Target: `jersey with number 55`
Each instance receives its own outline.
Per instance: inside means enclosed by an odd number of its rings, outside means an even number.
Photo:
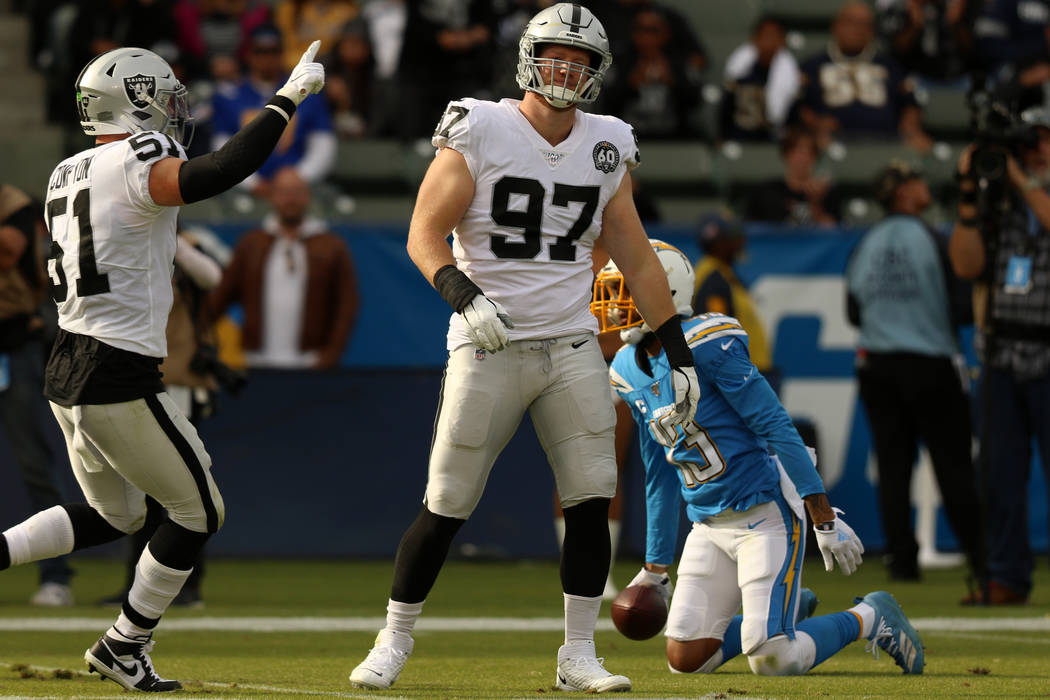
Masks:
[[[436,148],[449,147],[462,154],[475,184],[474,198],[453,232],[453,251],[459,268],[488,295],[505,307],[515,325],[507,332],[511,340],[554,337],[580,332],[597,331],[597,323],[589,311],[592,284],[591,255],[594,241],[600,233],[603,210],[628,171],[638,164],[637,147],[631,126],[614,117],[577,112],[569,137],[554,147],[541,137],[518,109],[520,100],[506,98],[497,103],[469,98],[450,102],[431,141]],[[448,336],[448,350],[469,342],[461,315],[453,313]]]
[[[108,345],[152,357],[166,357],[165,327],[172,300],[172,279],[178,208],[156,205],[149,194],[149,176],[152,165],[166,157],[187,158],[181,145],[167,135],[152,130],[84,151],[61,162],[49,178],[45,214],[52,241],[48,263],[52,295],[58,307],[59,326],[67,331],[96,338]]]
[[[797,430],[768,383],[749,359],[746,333],[735,318],[713,312],[682,321],[684,335],[693,353],[701,394],[695,420],[668,433],[658,420],[667,409],[673,393],[668,363],[664,352],[651,359],[651,376],[637,365],[636,346],[626,345],[616,354],[609,371],[613,389],[629,405],[639,429],[642,456],[645,467],[647,510],[651,513],[666,513],[665,517],[650,518],[646,561],[662,563],[674,560],[680,498],[685,500],[688,518],[697,523],[728,509],[739,511],[773,500],[780,491],[780,473],[768,450],[772,447],[801,497],[825,490]]]

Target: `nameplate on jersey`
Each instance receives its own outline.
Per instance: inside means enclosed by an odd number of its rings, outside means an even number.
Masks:
[[[546,150],[540,149],[540,154],[551,169],[555,169],[566,156],[567,154],[562,152],[551,150]]]

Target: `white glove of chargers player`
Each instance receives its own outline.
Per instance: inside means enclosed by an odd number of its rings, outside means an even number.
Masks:
[[[291,100],[298,106],[308,96],[319,92],[324,85],[325,79],[324,67],[319,63],[313,61],[321,44],[321,40],[315,40],[304,53],[297,65],[293,68],[286,84],[276,93]]]
[[[834,567],[836,561],[841,571],[847,576],[853,573],[862,562],[861,556],[864,551],[864,547],[860,539],[851,528],[837,516],[843,513],[839,508],[833,508],[836,515],[833,528],[829,530],[819,530],[814,527],[817,543],[823,558],[826,571],[831,572]]]
[[[650,571],[643,567],[635,577],[629,582],[628,587],[638,585],[645,585],[657,588],[664,600],[665,604],[669,606],[670,601],[674,588],[668,573],[658,573]]]
[[[671,376],[674,393],[674,403],[668,412],[662,415],[659,421],[666,429],[672,429],[677,426],[689,423],[694,418],[700,398],[699,383],[694,366],[683,366],[672,369]]]
[[[482,294],[478,294],[463,309],[461,313],[467,325],[467,332],[473,344],[490,352],[497,352],[507,347],[508,341],[507,328],[513,328],[514,324],[502,305]]]

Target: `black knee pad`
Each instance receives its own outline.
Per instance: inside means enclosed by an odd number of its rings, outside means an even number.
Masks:
[[[192,568],[198,553],[210,536],[210,533],[200,533],[189,530],[171,521],[166,521],[157,527],[156,531],[149,541],[147,545],[152,556],[161,564],[170,568],[184,571]]]
[[[611,546],[608,525],[608,513],[611,499],[595,498],[563,510],[565,521],[565,533],[561,563],[561,577],[564,593],[586,597],[602,596],[608,572],[611,556]]]
[[[431,512],[424,506],[415,520],[405,533],[400,543],[395,560],[391,599],[399,602],[416,603],[424,601],[433,585],[444,562],[454,537],[466,520],[437,515]]]
[[[113,541],[122,537],[126,534],[111,525],[94,509],[86,503],[76,503],[62,505],[69,517],[74,531],[74,550],[77,550]]]

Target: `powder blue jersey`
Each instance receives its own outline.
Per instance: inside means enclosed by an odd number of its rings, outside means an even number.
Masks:
[[[658,421],[669,409],[674,396],[669,365],[664,352],[650,358],[651,376],[638,366],[635,346],[626,346],[617,353],[609,370],[613,388],[628,405],[639,428],[642,455],[646,473],[647,537],[646,562],[670,565],[675,555],[679,507],[678,494],[685,500],[688,519],[697,523],[728,509],[739,511],[773,500],[780,492],[780,473],[769,449],[776,453],[801,497],[825,491],[801,438],[770,386],[749,359],[747,334],[735,318],[713,312],[682,321],[684,335],[693,353],[700,389],[700,400],[693,423],[669,433]]]

